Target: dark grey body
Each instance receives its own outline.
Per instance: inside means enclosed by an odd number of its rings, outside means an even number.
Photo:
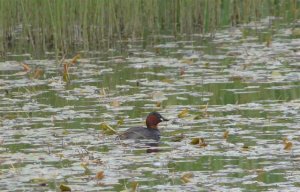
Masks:
[[[123,133],[118,136],[118,138],[122,140],[127,139],[141,140],[142,139],[151,139],[157,141],[161,140],[160,139],[160,131],[158,129],[142,127],[134,127],[127,130]]]

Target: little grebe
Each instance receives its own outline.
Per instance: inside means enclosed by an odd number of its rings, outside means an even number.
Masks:
[[[141,140],[139,139],[151,139],[157,141],[161,140],[160,139],[160,132],[158,129],[158,124],[163,121],[169,121],[163,117],[157,112],[152,112],[147,116],[146,121],[146,126],[148,127],[136,127],[130,128],[124,132],[117,136],[119,137],[116,137],[122,140],[127,139]]]

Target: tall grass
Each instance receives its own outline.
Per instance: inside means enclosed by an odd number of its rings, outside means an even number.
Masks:
[[[153,34],[165,34],[177,36],[182,34],[205,33],[212,33],[219,27],[224,26],[235,25],[256,20],[268,15],[280,16],[292,20],[299,19],[299,1],[295,0],[245,0],[241,1],[237,0],[84,0],[0,0],[0,51],[3,52],[13,49],[18,52],[26,52],[30,51],[42,53],[46,51],[53,50],[57,52],[66,52],[72,50],[92,50],[111,47],[116,40],[125,40],[129,39],[143,38]]]

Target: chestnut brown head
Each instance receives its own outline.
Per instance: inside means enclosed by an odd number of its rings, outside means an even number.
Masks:
[[[160,122],[164,121],[168,121],[168,119],[166,119],[163,117],[157,112],[152,112],[147,116],[146,121],[147,128],[157,128],[157,126]]]

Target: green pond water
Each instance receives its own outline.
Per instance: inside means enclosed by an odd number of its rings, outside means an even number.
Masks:
[[[123,49],[112,49],[106,52],[80,52],[81,57],[76,64],[69,67],[69,81],[64,81],[62,64],[54,59],[54,54],[48,53],[48,59],[38,60],[29,59],[28,55],[9,55],[0,65],[0,191],[59,191],[61,184],[67,185],[74,191],[132,191],[132,183],[138,183],[138,191],[298,191],[300,187],[300,139],[300,42],[298,29],[288,25],[281,26],[276,29],[270,29],[270,21],[275,18],[267,18],[256,23],[220,30],[212,38],[196,34],[175,39],[171,36],[154,36],[145,41],[133,40],[118,44]],[[129,141],[122,142],[115,140],[116,135],[108,134],[103,125],[108,125],[121,132],[130,127],[144,125],[144,119],[150,111],[158,111],[170,121],[159,124],[162,136],[159,152],[146,154],[146,147]],[[193,138],[203,138],[207,146],[199,144],[195,145],[190,144]],[[31,70],[25,72],[21,63],[29,64]],[[37,67],[43,71],[39,77],[35,76]],[[104,174],[104,178],[95,176],[102,170]],[[179,135],[183,137],[175,142],[174,137]],[[228,131],[228,137],[223,135]]]

